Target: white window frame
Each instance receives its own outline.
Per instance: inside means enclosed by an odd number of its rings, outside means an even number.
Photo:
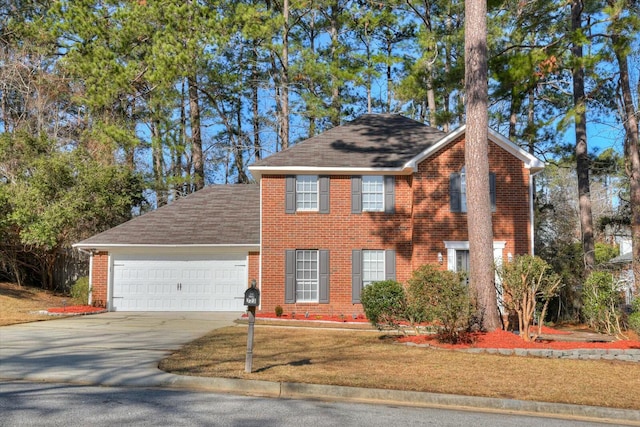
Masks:
[[[386,274],[386,265],[385,250],[362,250],[362,277],[363,287],[377,281],[381,281],[385,280]],[[370,257],[375,254],[375,261]],[[373,268],[375,262],[375,268]]]
[[[319,302],[319,264],[320,262],[318,250],[296,250],[295,269],[295,290],[296,302]],[[313,268],[312,263],[315,263],[315,269]],[[301,262],[303,268],[299,268]],[[305,278],[307,272],[309,273]]]
[[[296,211],[319,211],[319,190],[318,175],[296,175],[296,189],[295,187],[296,195]],[[315,202],[312,197],[309,197],[309,201],[305,196],[311,196],[315,195]]]
[[[362,186],[361,190],[362,202],[362,212],[385,212],[385,187],[384,176],[378,175],[364,175],[362,178]],[[372,203],[380,206],[371,207]],[[376,200],[372,201],[370,199],[374,196]],[[375,186],[376,188],[372,190],[371,186]]]

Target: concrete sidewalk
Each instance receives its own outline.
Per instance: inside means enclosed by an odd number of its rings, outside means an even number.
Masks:
[[[240,313],[115,313],[95,315],[0,327],[0,379],[57,382],[93,385],[137,387],[159,387],[196,390],[289,399],[315,399],[333,401],[346,401],[422,407],[453,407],[460,409],[532,414],[545,416],[640,426],[640,411],[562,404],[417,392],[308,384],[181,376],[160,371],[157,367],[159,361],[188,342],[199,337],[216,328],[233,325]]]

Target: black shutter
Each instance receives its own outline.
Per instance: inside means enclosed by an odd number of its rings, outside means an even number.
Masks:
[[[396,250],[385,250],[385,280],[396,280]]]
[[[317,179],[319,180],[318,184],[319,192],[319,213],[329,213],[329,186],[330,180],[328,176],[321,176]]]
[[[295,278],[296,268],[296,250],[286,250],[285,253],[285,303],[295,303],[296,299],[296,282]]]
[[[362,178],[359,176],[352,176],[351,181],[351,212],[358,214],[362,212]]]
[[[384,197],[385,213],[391,214],[395,213],[395,176],[390,175],[388,176],[384,176]]]
[[[329,303],[330,299],[329,290],[329,278],[330,274],[329,265],[330,265],[329,258],[329,250],[319,250],[319,303]]]
[[[353,250],[352,253],[352,303],[361,303],[360,299],[362,287],[362,250]]]
[[[461,212],[461,179],[459,173],[452,173],[450,176],[449,194],[450,198],[450,212]]]
[[[296,176],[286,176],[285,181],[285,213],[291,214],[296,212]]]
[[[489,177],[490,188],[491,208],[494,213],[496,210],[496,174],[492,172],[490,172]]]

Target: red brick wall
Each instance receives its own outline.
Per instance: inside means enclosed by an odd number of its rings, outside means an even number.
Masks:
[[[109,257],[107,252],[99,252],[93,255],[92,268],[92,304],[95,306],[106,307],[107,301],[108,276],[109,262]]]
[[[252,280],[255,279],[257,284],[259,284],[259,264],[260,254],[258,250],[254,252],[248,252],[248,286],[250,286]]]
[[[351,214],[351,178],[347,176],[330,176],[330,214],[322,214],[315,212],[298,212],[294,214],[285,214],[285,176],[262,176],[262,219],[262,311],[273,312],[276,305],[281,305],[287,314],[293,311],[300,313],[308,312],[320,314],[362,314],[361,304],[351,304],[351,254],[353,249],[395,249],[397,253],[396,262],[397,278],[402,281],[407,279],[411,261],[411,177],[396,176],[396,214],[392,215],[379,212],[371,213]],[[310,303],[284,304],[285,249],[330,249],[330,304],[314,304]]]
[[[417,172],[412,176],[397,176],[395,193],[396,201],[396,213],[392,215],[381,213],[351,214],[350,176],[330,176],[330,213],[304,212],[285,214],[285,176],[262,176],[262,311],[272,313],[277,305],[282,306],[285,312],[339,315],[362,314],[362,305],[351,303],[351,253],[353,249],[396,249],[396,279],[404,283],[415,268],[425,263],[435,263],[439,252],[446,258],[445,240],[468,241],[466,214],[449,212],[449,174],[460,170],[464,164],[464,139],[462,138],[420,164]],[[496,174],[496,211],[493,215],[494,240],[507,242],[503,253],[528,253],[530,248],[528,170],[524,169],[523,162],[491,142],[489,149],[490,170]],[[330,304],[305,303],[284,304],[285,249],[330,249]]]
[[[445,240],[468,241],[466,213],[451,213],[449,203],[449,183],[450,173],[460,171],[464,165],[464,139],[462,138],[420,164],[414,180],[414,240],[413,267],[416,268],[425,263],[436,262],[438,252],[442,253],[446,260]],[[523,167],[523,162],[493,143],[489,143],[490,171],[496,174],[496,209],[492,216],[494,241],[506,241],[504,256],[509,252],[514,254],[530,253],[529,171]]]

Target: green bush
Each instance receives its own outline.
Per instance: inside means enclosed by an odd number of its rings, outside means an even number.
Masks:
[[[621,333],[620,320],[622,316],[619,306],[621,299],[620,293],[616,288],[612,274],[604,271],[595,271],[590,274],[585,283],[582,290],[582,313],[585,321],[589,326],[598,331],[616,335]]]
[[[71,296],[78,304],[83,305],[88,305],[89,295],[90,290],[89,283],[89,278],[85,276],[80,278],[72,285],[71,290]]]
[[[385,280],[387,281],[374,282],[364,287],[361,294],[361,301],[367,318],[376,328],[381,329],[385,327],[398,328],[400,322],[404,319],[406,308],[406,298],[405,291],[402,285],[396,281],[392,280]]]
[[[595,245],[595,256],[597,264],[602,264],[607,262],[613,258],[619,255],[620,251],[618,245],[611,245],[600,242],[596,242]]]
[[[629,328],[639,335],[640,335],[640,296],[635,298],[632,302],[632,311],[628,318],[628,322]]]
[[[462,275],[451,271],[441,270],[438,266],[427,264],[414,271],[411,278],[408,282],[407,295],[407,313],[412,316],[411,321],[418,323],[422,321],[436,321],[439,337],[443,341],[455,343],[460,341],[469,329],[472,312],[472,307],[468,289]]]

